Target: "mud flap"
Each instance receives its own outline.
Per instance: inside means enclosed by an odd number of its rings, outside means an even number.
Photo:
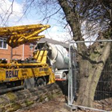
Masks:
[[[34,88],[35,83],[34,78],[28,78],[30,79],[25,79],[24,82],[24,88],[28,89],[33,88]]]

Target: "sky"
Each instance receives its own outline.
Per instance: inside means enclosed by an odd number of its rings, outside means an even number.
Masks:
[[[42,9],[36,8],[40,6],[33,4],[31,4],[31,7],[29,6],[30,2],[28,2],[28,0],[14,0],[14,2],[12,3],[13,0],[0,0],[0,24],[1,28],[3,26],[15,26],[20,25],[37,24],[48,24],[52,27],[47,30],[43,32],[46,37],[49,38],[56,40],[65,42],[66,41],[71,40],[72,36],[68,33],[69,26],[68,26],[64,29],[66,23],[63,19],[62,21],[60,14],[56,14],[56,15],[51,17],[50,20],[44,20],[43,22],[43,19],[45,15],[45,13],[40,10]],[[57,6],[53,6],[51,3],[51,7],[49,7],[48,11],[50,11],[50,13],[48,13],[47,17],[52,14],[55,13],[55,10],[52,9],[55,8],[59,9],[59,7]],[[27,6],[27,11],[25,7]],[[27,3],[25,2],[27,1]]]
[[[44,9],[42,6],[41,1],[43,1],[44,3],[45,0],[32,0],[36,2],[31,3],[31,0],[0,0],[0,26],[15,26],[22,25],[39,24],[48,24],[52,27],[41,33],[44,34],[46,38],[48,38],[53,39],[58,41],[67,42],[72,40],[72,33],[70,33],[70,28],[67,24],[66,22],[63,14],[62,11],[57,3],[54,4],[54,2],[52,3],[47,3],[50,5],[44,5]],[[99,29],[98,31],[97,29],[96,35],[94,35],[94,36],[90,34],[89,36],[87,33],[86,28],[85,26],[86,22],[85,20],[82,24],[82,35],[85,35],[82,37],[86,40],[90,40],[88,41],[95,40],[97,38]],[[40,1],[40,3],[38,6],[37,2],[38,2]],[[59,10],[59,13],[56,13],[56,11]],[[48,19],[43,19],[46,17]],[[12,1],[14,1],[13,3],[12,5]],[[47,16],[46,14],[45,12],[47,12]],[[52,16],[50,16],[50,15],[54,15]],[[100,28],[98,27],[97,27],[98,29]],[[52,14],[54,14],[55,12],[55,15]]]

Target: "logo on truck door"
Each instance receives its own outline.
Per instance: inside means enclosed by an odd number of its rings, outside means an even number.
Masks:
[[[18,70],[12,70],[14,71],[10,70],[8,71],[6,71],[6,78],[18,77]]]

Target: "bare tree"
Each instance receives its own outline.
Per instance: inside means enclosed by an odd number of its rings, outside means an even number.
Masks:
[[[104,0],[105,1],[101,0],[58,0],[58,1],[62,8],[64,12],[66,19],[70,26],[72,30],[73,34],[73,38],[76,42],[77,40],[81,41],[85,39],[82,38],[81,29],[81,22],[79,21],[83,21],[86,20],[88,24],[89,23],[99,24],[101,28],[101,31],[103,31],[103,33],[100,32],[98,38],[96,39],[107,39],[111,38],[111,33],[110,35],[111,29],[111,13],[112,7],[109,5],[111,1],[108,1],[108,3]],[[87,106],[92,106],[92,101],[93,103],[96,88],[104,66],[106,61],[108,57],[110,52],[111,44],[106,42],[104,43],[95,43],[91,46],[88,49],[85,44],[86,43],[80,43],[82,44],[77,43],[77,50],[79,54],[79,58],[80,76],[80,84],[77,102],[79,104]],[[88,26],[89,31],[93,28],[91,28]],[[89,65],[89,71],[88,70],[88,67]],[[106,35],[107,33],[108,35],[108,36]]]
[[[99,26],[100,30],[97,40],[100,39],[110,39],[111,37],[111,30],[112,24],[111,26],[112,16],[112,5],[111,0],[110,1],[102,0],[57,0],[62,9],[65,16],[64,17],[69,25],[73,34],[73,40],[78,41],[82,41],[84,40],[83,36],[81,32],[81,26],[82,22],[86,21],[87,28],[88,32],[93,33],[93,31],[95,35],[96,29],[97,31],[96,27]],[[88,48],[86,47],[85,43],[80,43],[82,44],[77,43],[77,51],[79,55],[79,59],[80,75],[80,84],[78,96],[77,101],[77,103],[83,105],[88,106],[92,106],[92,101],[93,103],[96,88],[103,69],[106,61],[110,53],[111,44],[106,42],[104,43],[99,43],[95,42],[93,45]],[[89,65],[89,71],[86,73],[87,70]],[[54,2],[53,0],[50,1]],[[47,0],[46,3],[48,2]]]

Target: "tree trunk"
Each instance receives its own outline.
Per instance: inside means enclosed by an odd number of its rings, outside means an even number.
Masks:
[[[79,79],[80,81],[79,93],[78,96],[77,103],[80,105],[92,107],[93,106],[92,102],[93,103],[95,92],[97,85],[103,69],[106,61],[109,56],[110,52],[111,44],[111,42],[108,42],[107,44],[107,41],[103,49],[99,49],[99,48],[97,49],[101,52],[98,52],[98,54],[93,52],[94,53],[91,53],[90,57],[94,59],[95,59],[96,56],[96,62],[94,61],[89,60],[91,59],[84,59],[80,61],[80,74],[81,79]],[[99,56],[97,55],[99,54]]]

